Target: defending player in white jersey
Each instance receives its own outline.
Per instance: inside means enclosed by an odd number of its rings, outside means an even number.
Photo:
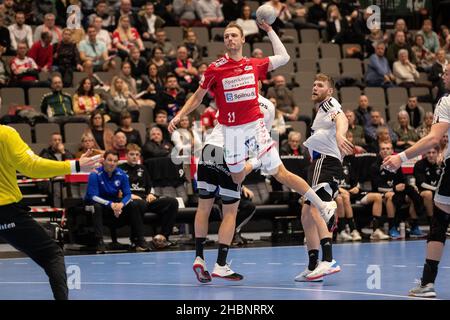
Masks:
[[[419,297],[427,297],[431,298],[436,297],[434,286],[438,271],[438,265],[441,259],[446,239],[446,233],[450,220],[450,149],[447,149],[445,156],[445,167],[441,175],[437,190],[435,191],[433,217],[427,242],[426,259],[421,280],[419,285],[409,291],[409,295]],[[448,93],[439,99],[435,109],[433,125],[429,134],[421,139],[405,151],[399,154],[390,156],[384,160],[383,165],[387,170],[394,171],[401,167],[402,162],[426,153],[433,147],[437,145],[445,134],[450,134],[450,96]],[[448,64],[442,76],[447,91],[450,91],[450,68]]]
[[[332,97],[334,89],[334,82],[330,76],[323,74],[317,74],[313,85],[312,96],[317,112],[312,128],[312,135],[303,143],[309,150],[313,162],[309,169],[308,176],[308,182],[323,201],[331,201],[337,196],[339,183],[343,178],[342,160],[344,156],[353,152],[353,145],[345,138],[348,127],[348,120],[342,111],[340,103]],[[332,256],[332,231],[335,225],[335,217],[323,220],[316,208],[310,201],[305,201],[302,210],[301,218],[308,250],[309,262],[308,267],[295,278],[296,281],[322,281],[323,277],[340,271],[340,267]],[[321,245],[323,257],[319,263],[318,254]]]

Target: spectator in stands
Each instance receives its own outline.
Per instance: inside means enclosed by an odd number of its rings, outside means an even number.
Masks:
[[[198,19],[196,14],[197,10],[197,0],[173,0],[173,9],[176,16],[179,20],[179,25],[185,27],[198,26],[202,24]]]
[[[55,15],[51,13],[46,13],[44,19],[44,24],[39,26],[35,29],[33,42],[37,42],[41,39],[41,35],[43,32],[47,32],[51,34],[52,35],[51,39],[51,44],[59,43],[62,39],[62,33],[61,29],[57,26],[55,26]]]
[[[377,44],[380,42],[384,42],[385,37],[380,25],[374,25],[370,30],[370,34],[366,36],[366,38],[364,42],[365,46],[364,47],[365,53],[365,57],[369,57],[373,54],[375,53]]]
[[[131,187],[132,196],[132,200],[139,206],[142,213],[150,212],[155,213],[159,216],[161,223],[161,234],[158,234],[152,238],[156,239],[161,236],[163,236],[162,243],[154,241],[153,246],[162,249],[174,245],[169,239],[173,229],[178,211],[178,201],[174,198],[155,194],[152,181],[147,169],[145,166],[139,163],[141,158],[141,149],[138,145],[132,144],[127,145],[127,153],[126,157],[127,161],[119,167],[128,175]]]
[[[228,23],[232,21],[236,21],[241,15],[243,8],[245,5],[245,1],[243,0],[223,0],[222,3],[222,11],[225,21]]]
[[[143,41],[150,41],[155,42],[155,31],[160,28],[164,26],[165,22],[162,18],[154,14],[154,4],[148,1],[145,5],[143,14],[138,17],[139,25],[138,29]]]
[[[55,0],[54,2],[55,24],[63,28],[69,27],[72,20],[69,19],[74,11],[74,9],[69,7],[72,5],[77,6],[81,9],[81,5],[80,0],[72,0],[68,1],[60,0]],[[82,9],[79,13],[80,17],[79,24],[83,18]],[[72,22],[74,26],[76,22]],[[77,27],[81,29],[81,25]]]
[[[116,30],[113,33],[112,38],[114,47],[118,49],[118,55],[123,58],[129,57],[130,49],[133,47],[137,47],[141,52],[145,51],[144,45],[136,28],[130,26],[130,18],[127,16],[121,16]],[[126,0],[124,1],[130,1]]]
[[[162,62],[165,58],[170,59],[174,59],[176,55],[176,49],[173,43],[168,40],[165,32],[164,29],[158,29],[155,33],[155,37],[156,41],[154,49],[152,53],[152,62],[156,63],[159,67]],[[164,55],[162,56],[158,56],[157,58],[155,50],[158,46],[162,51]],[[157,59],[156,61],[154,60]]]
[[[387,220],[389,224],[389,236],[394,239],[400,238],[400,234],[397,229],[395,220],[396,208],[393,199],[396,194],[404,191],[406,186],[405,183],[405,178],[400,168],[395,172],[388,171],[381,165],[384,158],[393,153],[393,147],[391,143],[387,142],[385,143],[381,143],[379,147],[379,157],[376,162],[373,163],[370,169],[370,173],[372,187],[372,191],[374,192],[383,194],[383,198],[386,206],[387,214]]]
[[[133,96],[130,92],[127,84],[121,77],[115,76],[112,80],[110,91],[111,96],[112,100],[108,102],[109,115],[111,116],[111,120],[118,124],[120,119],[120,114],[124,111],[129,110],[132,116],[133,122],[137,122],[139,118],[139,110],[138,112],[139,105],[137,100]]]
[[[184,45],[180,45],[177,49],[177,53],[176,60],[173,61],[170,67],[170,71],[176,75],[178,84],[182,88],[187,92],[194,92],[198,85],[198,72],[197,68],[193,65],[193,61],[188,56],[188,49]]]
[[[188,52],[188,58],[192,59],[193,64],[196,66],[199,64],[203,57],[205,49],[205,47],[204,47],[198,43],[197,35],[196,34],[192,29],[187,29],[189,30],[186,30],[184,39],[182,44],[187,48]],[[248,41],[247,37],[246,36],[246,41]]]
[[[172,133],[171,139],[174,145],[175,150],[177,155],[187,157],[187,163],[191,163],[189,157],[192,155],[198,157],[202,147],[202,141],[196,130],[194,130],[192,120],[187,116],[185,116],[180,119],[179,128]]]
[[[429,77],[429,79],[432,83],[433,87],[438,87],[437,100],[445,94],[446,92],[445,86],[442,78],[443,72],[448,64],[448,60],[446,59],[445,50],[443,49],[439,49],[436,55],[436,60],[434,64],[432,66],[431,71]]]
[[[154,63],[150,63],[146,69],[148,73],[142,76],[142,84],[141,86],[142,90],[147,90],[148,93],[143,96],[143,98],[152,100],[157,101],[157,97],[163,93],[164,89],[164,82],[162,78],[159,73],[158,68]]]
[[[357,150],[358,148],[358,153],[364,152],[365,150],[364,149],[366,145],[364,129],[363,126],[358,125],[355,123],[356,121],[355,113],[350,110],[346,110],[345,114],[348,120],[348,132],[352,132],[352,142]]]
[[[438,153],[439,147],[437,146],[428,151],[425,157],[415,163],[414,168],[414,176],[416,180],[416,185],[419,190],[421,196],[423,200],[428,219],[428,223],[431,224],[431,219],[433,215],[433,204],[434,194],[438,186],[442,170],[441,164],[438,164]]]
[[[243,30],[246,42],[251,43],[261,41],[261,36],[258,25],[257,26],[256,20],[252,18],[251,6],[247,5],[242,6],[242,12],[240,17],[236,20],[236,22]]]
[[[143,146],[142,151],[144,159],[163,157],[169,157],[172,149],[172,144],[163,140],[163,134],[160,128],[156,126],[149,128],[148,132],[147,141]]]
[[[136,28],[137,28],[139,24],[139,20],[137,15],[133,12],[131,0],[120,0],[120,7],[118,11],[117,9],[115,16],[115,20],[117,24],[116,28],[120,28],[120,19],[123,17],[128,17],[128,22],[131,27]]]
[[[41,86],[41,85],[48,86],[48,84],[44,85],[44,84],[38,81],[38,73],[39,75],[38,67],[35,61],[31,58],[26,56],[28,50],[26,43],[19,42],[17,52],[17,56],[12,59],[11,64],[12,81],[11,85],[16,86],[22,86],[26,87]]]
[[[2,56],[6,50],[7,49],[0,44],[0,88],[4,87],[8,85],[10,80],[9,74],[6,63],[3,61]],[[1,107],[1,103],[0,106],[0,110],[2,110]]]
[[[282,113],[280,110],[276,109],[277,103],[276,105],[276,100],[277,99],[273,98],[268,99],[274,104],[275,108],[275,116],[273,121],[271,130],[273,130],[278,133],[280,142],[282,142],[286,137],[286,133],[287,127]]]
[[[4,18],[4,20],[5,26],[9,26],[13,24],[14,23],[15,15],[14,1],[12,0],[4,0],[2,4],[0,4],[0,13]]]
[[[50,72],[52,68],[53,62],[53,46],[51,45],[52,37],[51,33],[47,32],[41,33],[41,37],[40,41],[36,41],[28,52],[28,56],[33,59],[36,63],[39,71]]]
[[[408,27],[405,20],[401,18],[400,18],[398,19],[397,19],[394,25],[394,30],[393,28],[391,32],[390,30],[390,35],[389,39],[386,39],[390,42],[394,42],[395,37],[395,33],[398,31],[400,31],[404,33],[406,38],[406,42],[408,43],[412,43],[413,41],[412,34],[408,31]]]
[[[365,132],[365,136],[367,145],[374,145],[378,139],[377,133],[377,129],[380,127],[384,126],[385,121],[384,120],[381,115],[379,111],[375,110],[372,110],[370,114],[371,114],[371,121],[364,128]],[[389,136],[391,141],[393,145],[395,145],[397,141],[397,137],[394,131],[389,127],[387,127],[389,132]]]
[[[400,152],[405,150],[415,144],[419,139],[419,137],[414,129],[410,124],[409,116],[407,112],[403,110],[398,113],[398,126],[394,130],[394,131],[398,137],[398,141],[397,141],[395,149]]]
[[[387,49],[386,55],[390,65],[392,66],[398,57],[398,54],[401,49],[407,50],[408,54],[408,57],[411,57],[411,61],[414,65],[416,63],[416,59],[414,54],[410,46],[406,41],[406,37],[404,32],[402,31],[396,31],[395,34],[394,42],[390,43]]]
[[[270,88],[267,93],[267,98],[275,98],[277,101],[277,109],[281,111],[284,116],[286,121],[298,121],[296,120],[304,121],[308,127],[311,123],[311,118],[307,116],[300,115],[300,108],[294,100],[293,94],[291,90],[287,87],[285,77],[281,75],[276,75],[273,80],[275,86]]]
[[[445,48],[447,44],[447,39],[450,39],[449,37],[450,35],[450,29],[446,25],[442,25],[440,26],[439,39],[440,47],[446,49],[447,51],[447,48]]]
[[[202,114],[200,116],[200,120],[202,131],[202,133],[207,135],[211,133],[212,130],[218,122],[217,117],[217,109],[215,108],[215,104],[211,104],[207,107],[206,107]]]
[[[296,131],[290,131],[288,135],[288,138],[287,143],[282,146],[280,150],[280,155],[287,155],[304,156],[306,160],[307,159],[311,159],[308,151],[307,148],[302,145],[302,136],[300,132]]]
[[[103,71],[107,71],[115,68],[115,61],[113,60],[113,56],[108,56],[108,51],[104,43],[96,39],[97,32],[95,26],[89,26],[87,30],[88,39],[81,41],[79,45],[79,51],[81,60],[83,63],[83,67],[85,71],[89,75],[95,72]]]
[[[224,25],[224,17],[221,8],[221,4],[216,0],[198,0],[197,5],[197,13],[200,19],[202,24],[209,27],[220,27]]]
[[[319,29],[319,26],[315,24],[308,21],[308,16],[307,9],[302,3],[298,2],[295,0],[287,0],[286,2],[287,10],[288,10],[291,17],[288,21],[297,29]]]
[[[385,87],[385,88],[394,86],[393,81],[396,79],[392,72],[387,59],[384,55],[385,53],[385,45],[383,42],[379,42],[375,48],[375,53],[370,56],[369,60],[368,69],[366,70],[365,79],[366,82],[369,87]]]
[[[141,212],[137,204],[131,201],[131,193],[127,175],[121,169],[117,168],[119,157],[117,153],[113,151],[107,151],[104,155],[104,159],[103,166],[99,168],[94,172],[89,175],[88,188],[85,199],[86,204],[94,206],[93,220],[97,245],[96,246],[96,253],[103,253],[107,250],[103,240],[103,224],[104,218],[111,220],[111,224],[116,227],[126,224],[131,226],[130,240],[134,249],[138,252],[148,251],[149,249],[144,237],[142,217]]]
[[[71,87],[73,80],[73,73],[75,70],[79,71],[83,71],[83,68],[78,49],[75,43],[72,42],[72,29],[63,29],[63,38],[62,42],[54,45],[53,48],[53,70],[57,71],[61,74],[63,79],[63,83],[65,87]]]
[[[126,83],[130,92],[130,94],[135,95],[138,93],[137,90],[137,84],[136,80],[132,75],[132,69],[131,64],[127,58],[127,61],[124,61],[121,66],[121,70],[119,75],[117,76],[119,77]],[[112,82],[114,82],[114,79],[112,79]]]
[[[290,28],[294,26],[288,21],[292,18],[290,13],[286,4],[281,2],[280,0],[271,0],[264,3],[263,4],[272,6],[274,8],[277,18],[273,24],[272,23],[272,27],[278,34],[280,29],[281,28]]]
[[[103,150],[103,151],[112,149],[113,135],[114,135],[113,131],[105,126],[106,122],[105,115],[101,109],[97,109],[92,112],[89,123],[89,127],[85,131],[84,133],[92,135],[95,139],[95,149]]]
[[[5,46],[7,54],[11,54],[12,47],[11,44],[11,37],[10,32],[7,26],[4,25],[4,17],[1,13],[0,16],[0,43],[4,48]]]
[[[432,22],[431,19],[425,19],[423,22],[422,28],[416,33],[423,36],[425,41],[424,47],[433,53],[437,53],[440,47],[438,35],[433,30]]]
[[[430,72],[432,66],[435,60],[435,54],[433,53],[428,49],[424,46],[424,39],[423,35],[419,34],[416,34],[415,39],[414,46],[413,44],[412,49],[415,55],[417,63],[417,68],[419,71]]]
[[[120,125],[116,132],[121,132],[125,134],[126,136],[127,143],[130,144],[130,143],[135,144],[141,147],[143,143],[142,142],[141,136],[139,131],[131,126],[132,122],[132,118],[130,113],[127,111],[123,111],[120,116]]]
[[[146,60],[142,57],[140,52],[138,48],[135,47],[130,50],[130,58],[129,56],[128,63],[130,64],[131,70],[131,77],[136,80],[137,84],[137,85],[142,82],[142,77],[145,73],[147,68],[147,64]]]
[[[75,157],[70,151],[66,150],[64,145],[62,141],[62,135],[59,133],[53,133],[51,136],[49,147],[43,149],[39,154],[40,157],[57,161],[63,161],[71,159],[74,159]]]
[[[359,98],[358,108],[354,110],[355,118],[356,116],[355,124],[365,127],[371,120],[371,116],[370,114],[373,109],[374,108],[369,105],[369,100],[367,96],[362,94]]]
[[[267,77],[271,75],[268,73],[264,73],[266,74],[260,74],[259,79],[261,81],[262,85],[262,89],[261,90],[266,93],[269,87],[272,83],[273,79],[270,79]],[[252,56],[253,58],[257,58],[259,59],[264,57],[264,54],[261,49],[257,48],[255,48],[252,52]]]
[[[68,122],[85,122],[85,117],[75,116],[74,114],[72,102],[72,98],[69,94],[62,92],[63,87],[62,78],[58,75],[53,75],[51,79],[51,86],[52,92],[48,93],[44,95],[41,102],[40,109],[42,113],[48,116],[50,122],[56,122],[62,126]]]
[[[126,153],[127,139],[126,135],[122,132],[117,130],[113,137],[113,141],[112,150],[116,152],[119,156],[119,160],[125,160],[126,158]]]
[[[155,112],[154,126],[156,126],[160,128],[163,134],[163,140],[170,143],[171,141],[171,135],[168,130],[168,115],[166,110],[160,109]]]
[[[394,62],[393,69],[393,73],[395,77],[396,83],[397,85],[408,88],[415,86],[417,80],[420,76],[415,64],[411,63],[408,56],[408,52],[405,48],[398,51],[398,61]]]
[[[104,150],[96,149],[95,146],[96,144],[94,136],[90,133],[83,133],[81,137],[81,145],[78,152],[75,154],[75,158],[78,159],[80,158],[82,154],[86,153],[89,150],[91,150],[93,156],[101,154],[102,155],[103,155],[105,151]]]
[[[323,6],[322,5],[322,0],[313,0],[313,5],[309,8],[308,15],[308,21],[320,27],[321,28],[326,28],[327,24],[327,13]]]
[[[88,17],[88,24],[91,25],[96,17],[100,17],[102,21],[101,27],[106,30],[112,33],[115,28],[116,23],[114,14],[113,16],[109,14],[109,9],[106,1],[104,0],[98,0],[95,7],[95,12]]]
[[[162,109],[166,111],[168,115],[169,121],[174,117],[184,104],[186,100],[186,94],[184,90],[179,86],[177,78],[174,74],[167,74],[165,81],[165,89],[157,103],[157,109]]]
[[[431,127],[433,122],[433,118],[434,118],[433,112],[426,112],[425,114],[423,123],[416,129],[417,135],[418,133],[419,138],[422,138],[427,135],[431,131]]]
[[[11,49],[15,51],[17,50],[17,46],[19,42],[26,42],[30,49],[33,44],[33,35],[32,30],[30,26],[25,24],[25,14],[22,12],[17,12],[15,15],[15,23],[8,26],[10,34],[11,42]]]
[[[344,43],[349,43],[346,35],[348,34],[349,30],[348,20],[343,17],[342,16],[339,9],[337,5],[330,5],[327,9],[327,32],[328,40],[333,43],[343,44]]]
[[[79,116],[90,116],[98,107],[103,108],[104,106],[102,100],[98,94],[94,92],[94,88],[91,79],[87,77],[82,79],[76,92],[73,96],[73,105],[74,113]]]
[[[407,112],[410,120],[410,125],[414,128],[418,128],[422,124],[424,119],[425,113],[424,108],[419,105],[418,104],[418,100],[417,96],[412,95],[408,98],[408,102],[405,104],[400,106],[400,110],[403,110]]]
[[[102,23],[103,21],[101,17],[95,16],[91,25],[95,26],[96,34],[96,40],[104,43],[108,51],[108,53],[116,53],[117,49],[113,48],[112,45],[112,39],[110,33],[106,30],[102,28]],[[86,36],[86,40],[88,40],[88,36]]]

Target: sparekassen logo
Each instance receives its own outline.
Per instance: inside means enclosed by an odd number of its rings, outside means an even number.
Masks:
[[[233,103],[250,100],[257,98],[257,94],[256,93],[255,88],[249,88],[247,89],[237,90],[229,92],[225,92],[225,98],[227,103]]]
[[[254,85],[256,83],[254,74],[250,73],[252,74],[246,74],[233,77],[225,78],[222,81],[223,86],[224,90],[230,90],[250,85]]]

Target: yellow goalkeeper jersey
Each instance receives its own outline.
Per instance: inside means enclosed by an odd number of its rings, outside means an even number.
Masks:
[[[21,138],[17,131],[13,128],[8,126],[0,125],[0,206],[9,204],[20,201],[23,198],[17,183],[16,170],[25,175],[31,178],[46,178],[68,174],[73,170],[73,165],[68,161],[54,161],[42,158],[36,155],[30,148]]]

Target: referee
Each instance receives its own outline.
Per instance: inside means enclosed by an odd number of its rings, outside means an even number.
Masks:
[[[25,175],[32,178],[45,178],[83,171],[89,172],[95,168],[99,161],[98,157],[88,158],[92,153],[89,151],[81,157],[79,161],[75,160],[61,162],[44,159],[34,154],[29,147],[21,138],[15,129],[8,126],[0,125],[0,236],[17,249],[23,252],[44,269],[48,277],[55,300],[68,300],[68,294],[67,279],[63,251],[48,235],[44,229],[28,214],[29,208],[18,203],[22,199],[22,195],[17,184],[16,170]]]

